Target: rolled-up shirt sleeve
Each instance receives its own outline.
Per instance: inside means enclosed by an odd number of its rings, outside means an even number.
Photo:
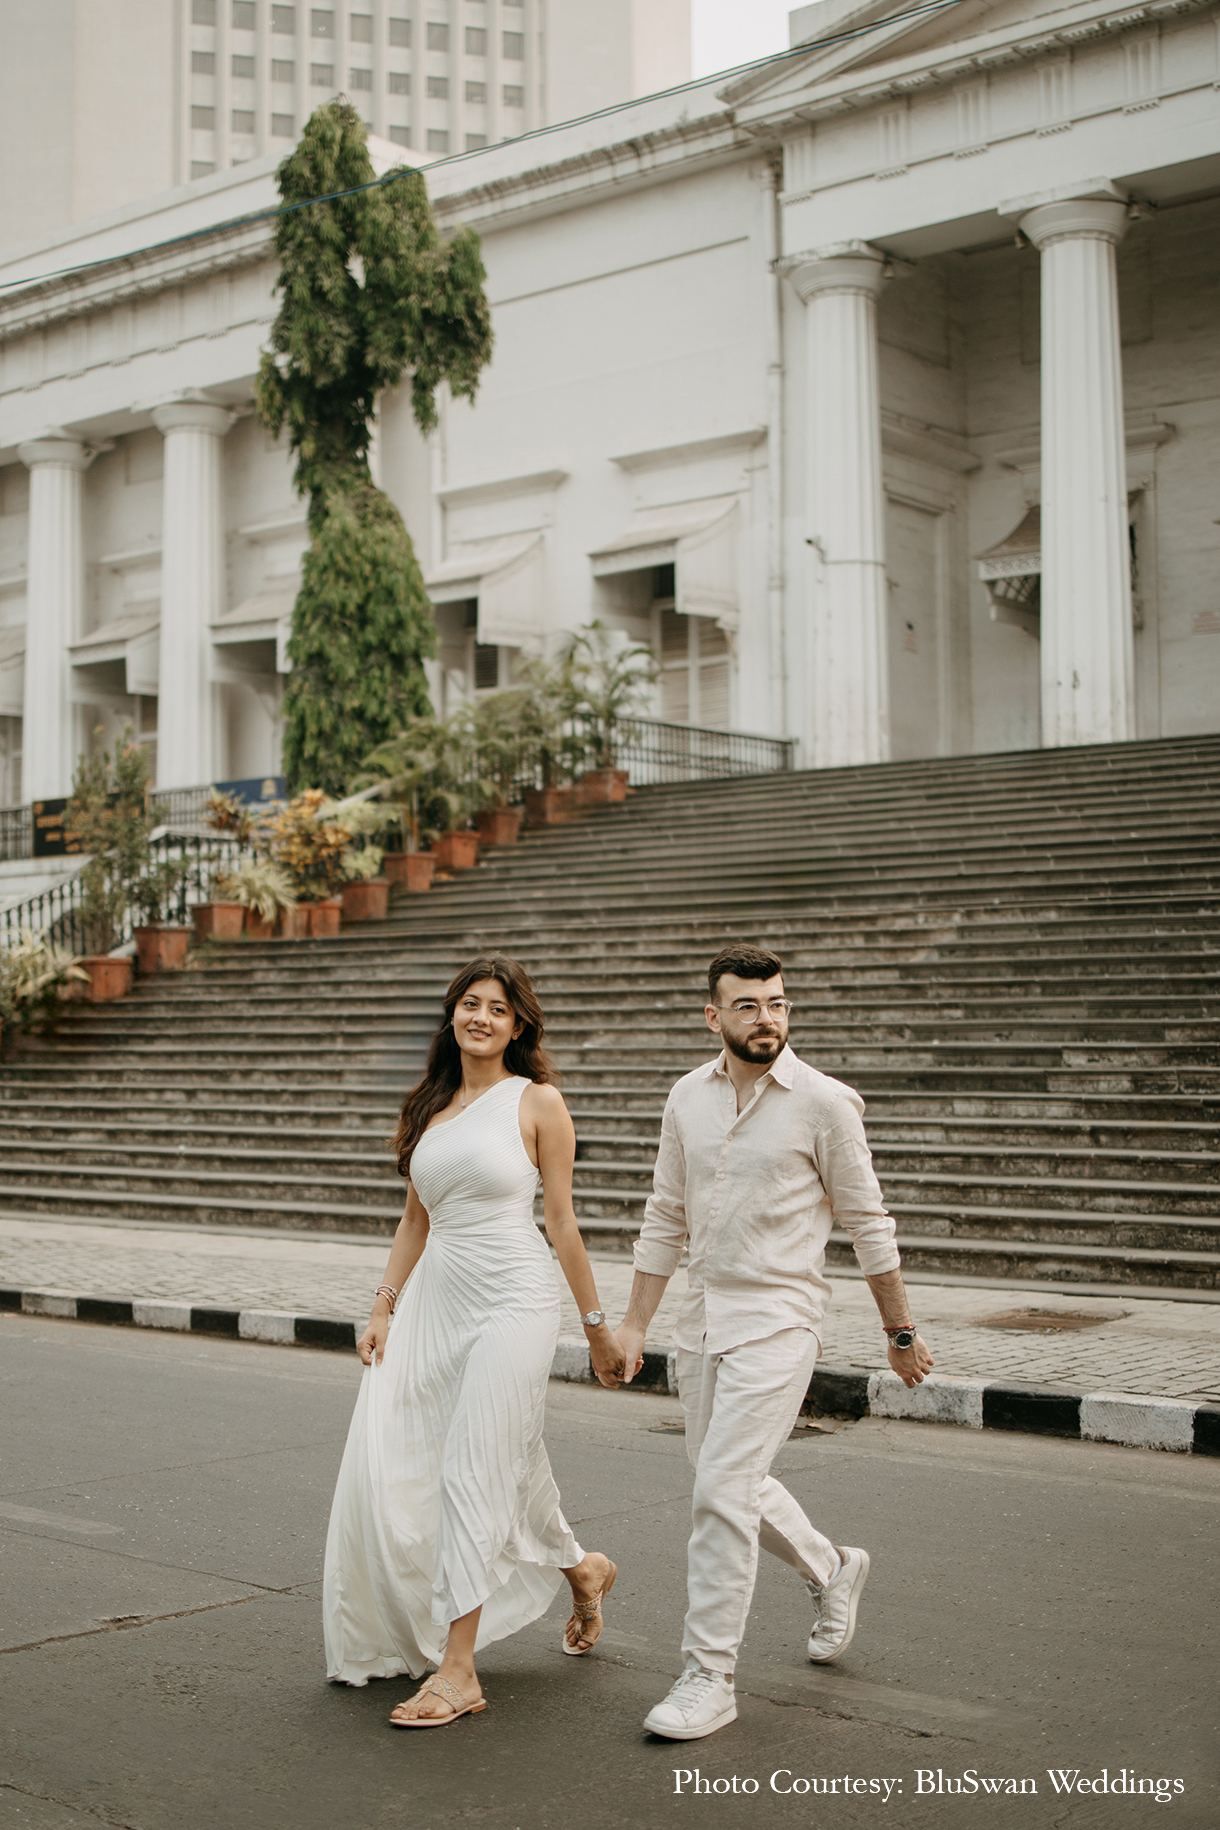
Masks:
[[[860,1108],[846,1095],[834,1101],[815,1140],[815,1160],[833,1211],[835,1223],[849,1233],[857,1260],[866,1275],[877,1275],[899,1268],[901,1262],[895,1239],[895,1222],[886,1210],[866,1138]]]
[[[640,1233],[634,1245],[634,1268],[643,1273],[671,1278],[677,1269],[687,1240],[687,1221],[685,1199],[685,1157],[675,1123],[671,1097],[665,1110],[651,1193],[648,1198]]]

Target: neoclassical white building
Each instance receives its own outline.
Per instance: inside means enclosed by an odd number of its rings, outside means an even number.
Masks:
[[[402,397],[383,402],[374,464],[413,532],[436,608],[441,647],[432,682],[437,703],[511,679],[514,659],[599,615],[654,646],[663,665],[655,710],[673,720],[797,737],[802,763],[825,765],[1220,730],[1220,10],[1214,0],[1153,0],[1145,6],[965,0],[941,14],[877,31],[427,167],[439,217],[482,234],[497,346],[474,405],[443,402],[440,432],[421,440]],[[156,779],[166,787],[275,772],[285,641],[306,529],[288,458],[252,417],[251,382],[274,307],[270,224],[231,221],[274,202],[272,157],[214,175],[11,253],[0,263],[0,799],[61,794],[91,729],[130,720],[156,750]],[[826,0],[793,16],[798,37],[817,40],[896,10]]]

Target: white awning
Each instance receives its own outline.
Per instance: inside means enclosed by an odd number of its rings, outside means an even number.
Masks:
[[[676,585],[675,607],[680,613],[712,617],[729,630],[736,628],[740,607],[737,560],[738,518],[736,501],[701,519],[636,527],[589,554],[595,578],[667,564],[675,565]]]
[[[120,661],[125,663],[127,693],[154,697],[158,693],[160,609],[129,613],[104,624],[70,647],[69,652],[75,668]]]
[[[212,638],[215,648],[226,649],[254,642],[275,642],[275,673],[291,672],[287,651],[297,590],[294,586],[257,593],[213,619],[211,626]],[[229,656],[222,663],[218,658],[213,667],[213,679],[223,682],[239,678],[233,669],[244,665],[240,658]],[[266,670],[260,667],[257,671],[262,677]]]
[[[496,542],[473,553],[452,558],[426,574],[425,584],[432,602],[442,604],[477,599],[477,640],[482,644],[538,648],[543,634],[543,537],[540,533],[508,542]]]
[[[24,625],[0,629],[0,716],[22,716],[24,712],[24,689],[26,630]]]

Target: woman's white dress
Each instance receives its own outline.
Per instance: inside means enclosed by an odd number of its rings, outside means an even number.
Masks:
[[[477,1647],[512,1633],[544,1612],[563,1581],[560,1571],[580,1561],[583,1554],[564,1517],[543,1442],[544,1398],[558,1334],[559,1302],[553,1263],[532,1215],[538,1177],[520,1134],[519,1104],[528,1080],[516,1076],[496,1085],[460,1113],[425,1132],[412,1154],[411,1180],[431,1222],[428,1241],[392,1316],[383,1361],[365,1369],[335,1492],[325,1553],[324,1624],[328,1676],[353,1685],[406,1672],[417,1678],[442,1655],[448,1624],[482,1605]]]

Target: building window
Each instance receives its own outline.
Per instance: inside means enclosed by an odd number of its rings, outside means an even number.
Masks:
[[[311,37],[316,38],[334,38],[334,14],[332,10],[311,9]]]
[[[284,138],[294,138],[294,116],[287,114],[273,113],[271,117],[271,131],[273,136]]]
[[[447,52],[449,48],[449,28],[447,24],[428,21],[426,37],[427,49]]]
[[[394,143],[406,147],[411,146],[410,128],[406,126],[391,125],[388,130],[388,137]]]
[[[210,76],[215,74],[215,55],[210,52],[196,52],[191,53],[191,74]]]
[[[233,29],[253,32],[256,28],[256,11],[255,0],[232,0],[232,9],[231,18]]]
[[[428,129],[426,139],[426,151],[446,154],[449,150],[449,135],[447,131]]]
[[[524,108],[524,87],[517,85],[504,85],[502,89],[503,104],[507,107]]]
[[[409,73],[401,72],[391,72],[388,77],[388,92],[394,94],[409,95],[411,91],[411,78]]]
[[[486,84],[479,82],[467,81],[465,85],[465,100],[469,103],[482,104],[486,102],[487,96],[487,89]]]
[[[295,5],[283,4],[273,4],[271,11],[271,29],[274,34],[289,35],[295,34],[296,26],[295,14],[296,10]]]
[[[524,34],[519,32],[505,31],[502,35],[502,48],[504,59],[512,61],[522,61],[524,57]]]
[[[468,55],[483,56],[487,54],[487,31],[482,28],[466,27],[465,32],[465,49]]]
[[[253,79],[256,73],[254,56],[233,55],[231,59],[231,74],[234,78],[243,79]]]
[[[447,99],[449,94],[449,82],[446,77],[430,76],[426,80],[426,93],[429,98],[438,99]]]
[[[295,60],[275,59],[271,63],[271,78],[273,82],[292,84],[295,80]],[[253,59],[249,60],[253,65]]]
[[[349,18],[349,32],[351,41],[362,43],[373,43],[373,18],[371,14],[352,14]]]
[[[661,664],[660,684],[661,714],[663,721],[723,729],[729,724],[729,655],[727,637],[712,618],[681,614],[662,603],[658,605],[658,646]]]
[[[487,135],[480,133],[466,133],[465,138],[465,151],[481,149],[487,145]]]
[[[330,64],[313,63],[310,67],[310,81],[312,86],[317,87],[330,88],[334,86],[334,66]]]
[[[492,644],[483,644],[476,641],[473,648],[474,662],[473,670],[475,691],[497,690],[499,686],[499,646]]]
[[[216,26],[216,0],[192,0],[192,10],[191,14],[192,24],[202,26]]]
[[[349,71],[349,78],[350,86],[353,91],[372,91],[372,68],[351,67]]]
[[[193,105],[191,109],[191,127],[195,130],[211,131],[214,127],[215,121],[215,109],[210,106]]]
[[[190,179],[195,180],[212,174],[215,169],[214,163],[206,161],[192,161],[190,168]]]
[[[255,116],[254,111],[234,109],[231,114],[231,123],[232,131],[237,134],[252,135],[255,130]]]
[[[409,47],[411,43],[411,20],[407,18],[391,18],[388,22],[388,41],[391,46],[398,46]]]

